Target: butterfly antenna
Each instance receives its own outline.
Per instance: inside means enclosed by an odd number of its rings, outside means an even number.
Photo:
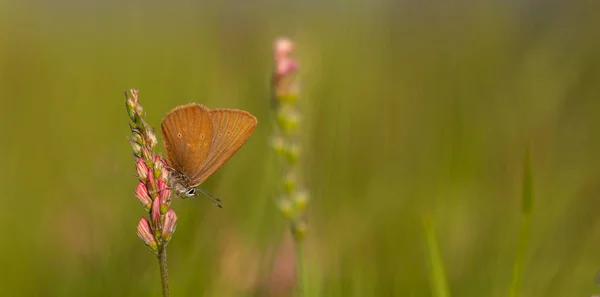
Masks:
[[[217,207],[222,208],[222,205],[220,204],[221,200],[219,198],[215,197],[212,195],[203,190],[204,189],[197,188],[198,190],[206,196],[211,199],[211,200]]]

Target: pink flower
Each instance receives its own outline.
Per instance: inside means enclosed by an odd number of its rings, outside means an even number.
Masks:
[[[158,246],[157,242],[152,233],[152,230],[149,221],[145,218],[141,218],[138,224],[137,228],[137,232],[138,236],[145,244],[149,246],[152,250],[157,251]]]
[[[156,199],[160,200],[160,205],[161,214],[164,214],[167,210],[170,204],[171,199],[171,191],[166,183],[159,179],[157,183],[158,189],[158,195]]]
[[[147,180],[146,185],[148,189],[152,191],[152,194],[155,194],[157,190],[157,185],[155,181],[153,170],[152,168],[148,167],[147,176]]]
[[[171,239],[172,235],[175,231],[177,223],[177,217],[175,212],[173,209],[169,209],[165,215],[165,221],[164,223],[162,236],[165,241],[167,242]]]
[[[162,229],[161,215],[160,212],[160,202],[158,198],[154,200],[152,206],[151,213],[151,217],[153,225],[153,226],[157,232]],[[159,233],[158,232],[157,236],[161,234]]]
[[[144,161],[140,158],[139,157],[136,163],[136,168],[138,176],[140,180],[145,182],[148,176],[148,167]]]
[[[152,203],[152,199],[149,194],[146,186],[143,182],[139,182],[135,192],[135,194],[138,199],[143,206],[149,211],[151,208]]]
[[[156,170],[158,177],[159,178],[165,181],[168,180],[169,176],[168,166],[166,160],[158,155],[156,155],[154,159],[155,170]]]

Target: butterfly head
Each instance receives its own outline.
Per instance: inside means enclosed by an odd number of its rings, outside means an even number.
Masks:
[[[191,186],[188,180],[184,174],[175,170],[171,170],[170,174],[171,184],[172,188],[178,196],[182,198],[193,197],[197,196],[196,191],[197,190],[195,186]]]

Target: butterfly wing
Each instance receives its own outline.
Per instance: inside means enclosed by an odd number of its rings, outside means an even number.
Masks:
[[[169,164],[174,170],[184,175],[188,181],[192,181],[191,177],[196,176],[202,169],[202,165],[205,161],[208,155],[213,135],[213,125],[209,109],[199,104],[190,104],[177,107],[168,113],[163,120],[161,126],[167,155]]]
[[[191,179],[194,185],[200,184],[211,175],[234,155],[248,139],[252,133],[257,123],[257,119],[253,115],[246,111],[233,109],[215,109],[210,111],[213,130],[211,145],[201,170]]]

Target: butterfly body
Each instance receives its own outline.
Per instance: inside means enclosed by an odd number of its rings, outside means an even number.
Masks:
[[[168,164],[171,175],[171,186],[180,197],[191,197],[196,195],[196,188],[234,155],[248,139],[256,126],[257,120],[253,115],[246,111],[234,109],[211,109],[199,104],[190,104],[176,107],[166,115],[162,122],[161,127],[164,140]]]

